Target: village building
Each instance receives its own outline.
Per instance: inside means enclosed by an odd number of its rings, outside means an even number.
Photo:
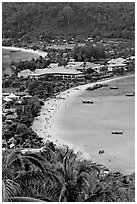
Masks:
[[[19,78],[22,77],[26,78],[30,75],[31,71],[32,70],[27,69],[24,70],[18,73],[18,76]]]
[[[6,115],[6,120],[12,120],[17,118],[17,113],[13,113],[15,114],[10,114]]]
[[[126,63],[126,59],[122,58],[115,58],[117,59],[112,59],[107,62],[109,64],[121,64]]]
[[[88,69],[93,69],[95,72],[100,73],[102,68],[103,66],[104,68],[104,65],[96,64],[89,62],[84,62],[86,63],[82,62],[77,62],[71,61],[73,62],[69,62],[68,65],[64,66],[67,68],[70,69],[76,69],[78,71],[84,71]]]
[[[3,107],[3,113],[7,113],[5,114],[11,113],[15,113],[16,111],[16,109],[14,108],[7,109]]]
[[[109,64],[108,67],[108,71],[113,71],[114,70],[123,68],[126,69],[126,65],[128,64],[121,64],[117,63],[119,64]]]

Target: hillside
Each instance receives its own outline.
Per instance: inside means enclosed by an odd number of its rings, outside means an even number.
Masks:
[[[38,3],[32,2],[2,2],[2,23],[3,29],[2,33],[4,38],[19,38],[25,41],[36,39],[40,36],[44,40],[47,38],[54,38],[59,36],[72,37],[78,38],[80,36],[88,37],[90,36],[95,37],[97,36],[115,38],[123,38],[134,39],[135,27],[135,3],[133,2],[94,2],[36,2]]]

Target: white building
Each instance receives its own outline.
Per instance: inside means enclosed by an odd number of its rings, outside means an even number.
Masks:
[[[35,78],[38,79],[46,76],[53,77],[59,77],[59,76],[63,78],[63,79],[66,78],[75,78],[82,77],[82,73],[79,71],[72,69],[67,69],[62,66],[62,67],[53,68],[49,69],[45,68],[47,69],[36,69],[35,72],[30,72],[32,73],[28,76],[31,78]]]

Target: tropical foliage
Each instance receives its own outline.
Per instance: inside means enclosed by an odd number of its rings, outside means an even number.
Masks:
[[[88,44],[83,47],[76,46],[73,51],[72,56],[76,61],[90,61],[92,62],[100,59],[101,57],[102,59],[106,58],[105,46],[104,48],[103,44],[99,43],[96,46],[90,43]]]
[[[113,173],[99,164],[93,163],[89,160],[84,160],[80,153],[74,154],[74,152],[67,147],[58,148],[54,146],[50,142],[46,144],[45,148],[37,153],[27,152],[23,152],[23,150],[7,151],[3,151],[3,189],[2,193],[3,197],[3,201],[15,201],[19,202],[24,201],[24,202],[28,201],[37,202],[44,201],[51,202],[49,201],[62,202],[107,202],[105,201],[114,202],[116,201],[121,202],[134,201],[135,193],[135,175],[133,174],[128,176],[117,173]]]
[[[50,41],[55,37],[61,35],[71,36],[75,37],[79,40],[79,36],[83,36],[92,35],[94,38],[99,36],[104,37],[113,37],[111,38],[119,37],[131,39],[134,39],[135,23],[135,2],[57,2],[32,2],[3,2],[2,7],[3,38],[21,38],[27,41],[33,41],[33,37],[34,38],[40,37],[41,40]]]

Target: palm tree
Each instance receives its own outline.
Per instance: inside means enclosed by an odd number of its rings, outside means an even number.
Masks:
[[[36,180],[40,180],[39,181],[45,178],[45,174],[46,176],[48,173],[48,169],[46,169],[42,163],[42,161],[43,159],[39,156],[35,154],[31,153],[26,153],[28,154],[23,155],[20,150],[16,150],[11,152],[10,153],[5,151],[3,157],[3,174],[2,172],[3,180],[3,200],[5,201],[10,200],[10,197],[15,197],[16,195],[20,195],[22,192],[22,190],[25,190],[26,195],[27,193],[29,188],[30,184],[34,184]]]
[[[49,194],[52,194],[53,198],[56,194],[56,197],[58,197],[58,201],[61,202],[73,202],[85,200],[94,190],[93,189],[97,184],[96,179],[85,169],[81,169],[84,168],[80,164],[76,159],[77,155],[73,153],[74,152],[68,149],[64,157],[62,162],[57,162],[55,168],[56,175],[58,178],[58,183],[52,187],[52,185],[49,191]]]
[[[86,202],[134,202],[134,198],[135,194],[134,195],[135,190],[134,181],[134,174],[125,176],[118,172],[114,173],[110,172],[102,177],[101,176],[100,183],[100,188],[96,189],[92,195],[83,201]]]

